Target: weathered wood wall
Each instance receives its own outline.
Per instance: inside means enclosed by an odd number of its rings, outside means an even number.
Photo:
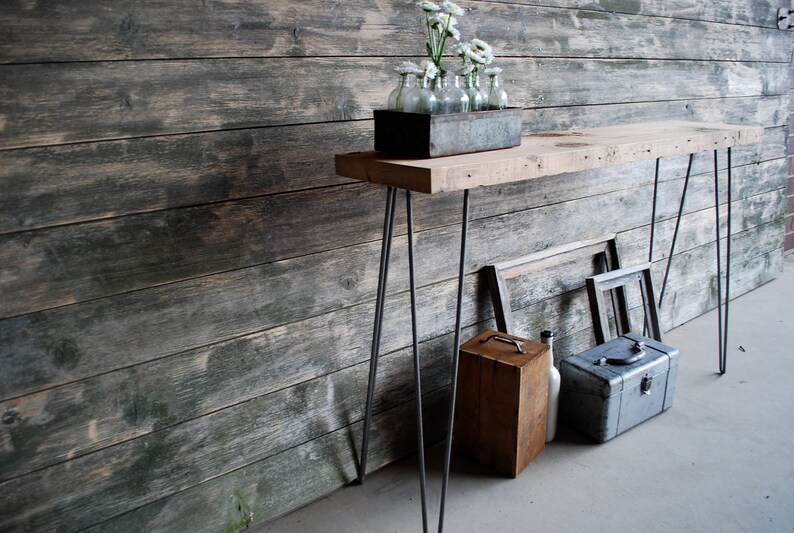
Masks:
[[[372,148],[372,109],[382,107],[395,81],[391,67],[406,58],[420,59],[424,44],[414,1],[109,0],[104,2],[7,0],[0,5],[0,228],[0,530],[232,530],[271,518],[341,486],[354,477],[371,334],[384,190],[334,176],[333,153]],[[769,0],[526,0],[505,2],[467,1],[461,31],[493,43],[513,105],[523,106],[526,132],[667,118],[761,123],[767,128],[764,143],[735,150],[733,295],[740,294],[774,277],[782,266],[791,37],[774,26],[777,4]],[[616,232],[624,264],[646,259],[653,165],[644,163],[475,191],[472,198],[471,248],[464,311],[467,337],[491,323],[492,314],[478,271],[482,266],[549,246]],[[420,322],[428,404],[428,439],[438,439],[451,337],[460,194],[417,199]],[[413,444],[404,208],[399,210],[370,463],[374,468],[407,453]],[[710,153],[698,155],[663,315],[667,329],[715,306],[713,190]],[[584,263],[524,280],[514,314],[526,333],[552,326],[559,334],[559,356],[581,350],[592,342],[581,279],[594,268]],[[664,268],[686,160],[663,160],[657,274]]]

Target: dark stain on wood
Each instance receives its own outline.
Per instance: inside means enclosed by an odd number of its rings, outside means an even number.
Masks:
[[[57,367],[66,370],[74,370],[77,366],[81,358],[81,354],[79,348],[75,339],[71,338],[62,338],[54,345],[51,351],[53,364]]]
[[[2,423],[6,425],[11,425],[16,423],[20,421],[20,417],[18,412],[12,407],[5,409],[2,416]]]
[[[588,143],[574,142],[563,142],[559,143],[556,143],[555,146],[562,147],[581,147],[588,146]]]
[[[138,440],[133,452],[136,458],[134,462],[129,465],[126,481],[132,494],[141,495],[148,493],[150,483],[158,468],[162,468],[164,462],[175,456],[177,449],[175,444],[168,440],[168,433],[158,432],[150,436]]]

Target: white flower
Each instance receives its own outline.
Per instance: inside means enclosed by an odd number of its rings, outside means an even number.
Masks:
[[[469,63],[470,64],[465,64],[463,67],[458,70],[458,74],[462,76],[466,76],[470,74],[474,71],[474,67],[475,68],[473,64]]]
[[[448,14],[444,13],[436,13],[429,18],[430,25],[435,28],[440,27],[442,30],[448,26],[453,27],[457,24],[457,20],[452,16]]]
[[[424,71],[415,63],[411,61],[404,61],[398,66],[394,69],[400,74],[419,74]]]
[[[427,29],[427,36],[426,47],[428,55],[436,66],[440,67],[441,60],[448,40],[460,41],[461,34],[457,27],[458,20],[454,17],[464,15],[465,11],[453,2],[446,0],[440,6],[432,2],[417,2],[416,5],[424,10]],[[465,63],[467,58],[461,55]],[[461,49],[458,54],[463,54]]]
[[[502,71],[502,69],[498,67],[490,67],[486,69],[485,69],[484,73],[489,76],[494,76],[499,75]]]
[[[434,79],[438,73],[438,69],[435,64],[431,61],[424,60],[420,65],[421,69],[424,73],[424,77],[430,80]]]
[[[441,7],[434,3],[429,1],[421,1],[416,3],[416,7],[417,6],[422,9],[427,13],[435,12],[441,10]]]
[[[441,7],[445,12],[451,15],[460,16],[465,15],[465,11],[459,6],[453,2],[445,1]]]
[[[485,64],[485,60],[484,56],[475,49],[470,48],[466,50],[466,57],[471,61],[480,65]]]
[[[470,43],[460,42],[453,46],[453,52],[458,56],[462,58],[465,63],[467,56],[467,52],[470,48]]]
[[[472,39],[471,44],[476,48],[483,51],[490,53],[492,53],[492,48],[489,44],[482,40],[475,38],[476,39]]]

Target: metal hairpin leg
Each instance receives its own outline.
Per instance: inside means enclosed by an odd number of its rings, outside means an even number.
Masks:
[[[731,234],[731,168],[732,164],[731,157],[731,147],[727,151],[727,166],[728,170],[727,185],[727,229],[726,248],[725,313],[722,312],[722,284],[720,236],[720,211],[718,159],[718,151],[714,150],[715,209],[717,272],[717,293],[718,327],[719,363],[719,374],[726,374],[728,330],[728,320],[730,297],[730,284]]]
[[[684,184],[675,228],[670,250],[668,260],[659,298],[658,307],[661,308],[669,275],[671,265],[675,247],[680,227],[688,184],[690,179],[692,166],[694,157],[694,153],[690,154],[686,176]]]
[[[661,158],[656,158],[655,169],[653,192],[652,208],[650,232],[649,253],[648,262],[652,264],[653,262],[653,254],[656,219],[658,192],[660,169],[660,162]],[[643,329],[643,336],[648,334],[647,324]]]
[[[448,484],[453,438],[455,408],[461,331],[462,309],[466,253],[466,243],[468,226],[469,204],[469,190],[465,189],[464,194],[461,242],[457,297],[456,320],[452,362],[447,435],[443,473],[442,489],[439,516],[438,532],[442,533],[443,529],[445,505]]]
[[[727,229],[726,252],[726,278],[725,301],[725,315],[723,345],[724,351],[721,357],[719,369],[721,374],[725,374],[727,370],[728,335],[729,323],[730,289],[731,258],[732,218],[731,206],[732,204],[732,148],[728,146],[727,151]]]
[[[660,169],[660,158],[656,158],[653,194],[652,209],[650,233],[649,256],[648,261],[652,263],[653,259],[654,236],[655,232],[655,226],[657,206],[658,189]]]
[[[725,300],[724,305],[725,311],[723,315],[721,241],[720,232],[720,212],[718,150],[714,150],[715,217],[716,235],[718,335],[719,365],[719,374],[725,374],[727,365],[728,327],[730,299],[730,275],[731,253],[732,218],[731,206],[732,200],[732,147],[727,147],[727,218]],[[682,193],[680,205],[664,278],[659,296],[659,307],[661,307],[669,275],[670,269],[681,221],[686,193],[690,177],[694,154],[690,154],[688,167]],[[654,185],[654,207],[651,224],[650,260],[652,260],[655,219],[656,199],[658,184],[659,162],[657,158],[656,178]]]
[[[361,458],[358,475],[358,483],[363,483],[366,473],[369,434],[377,372],[377,362],[379,353],[388,270],[393,233],[397,191],[395,187],[389,187],[387,193],[379,276],[377,293],[371,357],[363,433]],[[422,506],[423,531],[427,533],[428,529],[426,487],[426,478],[420,362],[419,358],[414,247],[414,229],[411,191],[406,190],[408,245],[413,351],[414,376],[416,396],[417,442],[419,461],[421,502]],[[462,309],[469,210],[469,190],[464,190],[460,258],[458,280],[456,319],[453,351],[448,418],[448,430],[445,453],[438,531],[443,533],[444,514],[451,459],[459,356],[459,349],[462,325]]]
[[[377,365],[379,354],[388,269],[393,232],[397,190],[393,187],[388,187],[385,213],[377,293],[369,374],[361,452],[358,476],[358,483],[363,483],[366,473],[366,468],[368,453],[368,444],[377,371]]]
[[[418,345],[418,338],[416,292],[414,250],[412,204],[410,190],[406,190],[407,219],[408,223],[408,242],[410,289],[413,347],[413,357],[416,400],[417,437],[420,482],[423,528],[424,533],[428,532],[426,490],[426,475],[424,451],[423,421],[420,364]]]

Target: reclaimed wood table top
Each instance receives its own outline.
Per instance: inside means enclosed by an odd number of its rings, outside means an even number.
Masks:
[[[431,194],[513,182],[570,172],[592,169],[619,164],[718,149],[759,142],[763,134],[763,126],[681,121],[661,121],[525,135],[520,146],[505,149],[426,159],[420,159],[391,156],[383,152],[371,151],[335,155],[336,173],[341,176]]]

